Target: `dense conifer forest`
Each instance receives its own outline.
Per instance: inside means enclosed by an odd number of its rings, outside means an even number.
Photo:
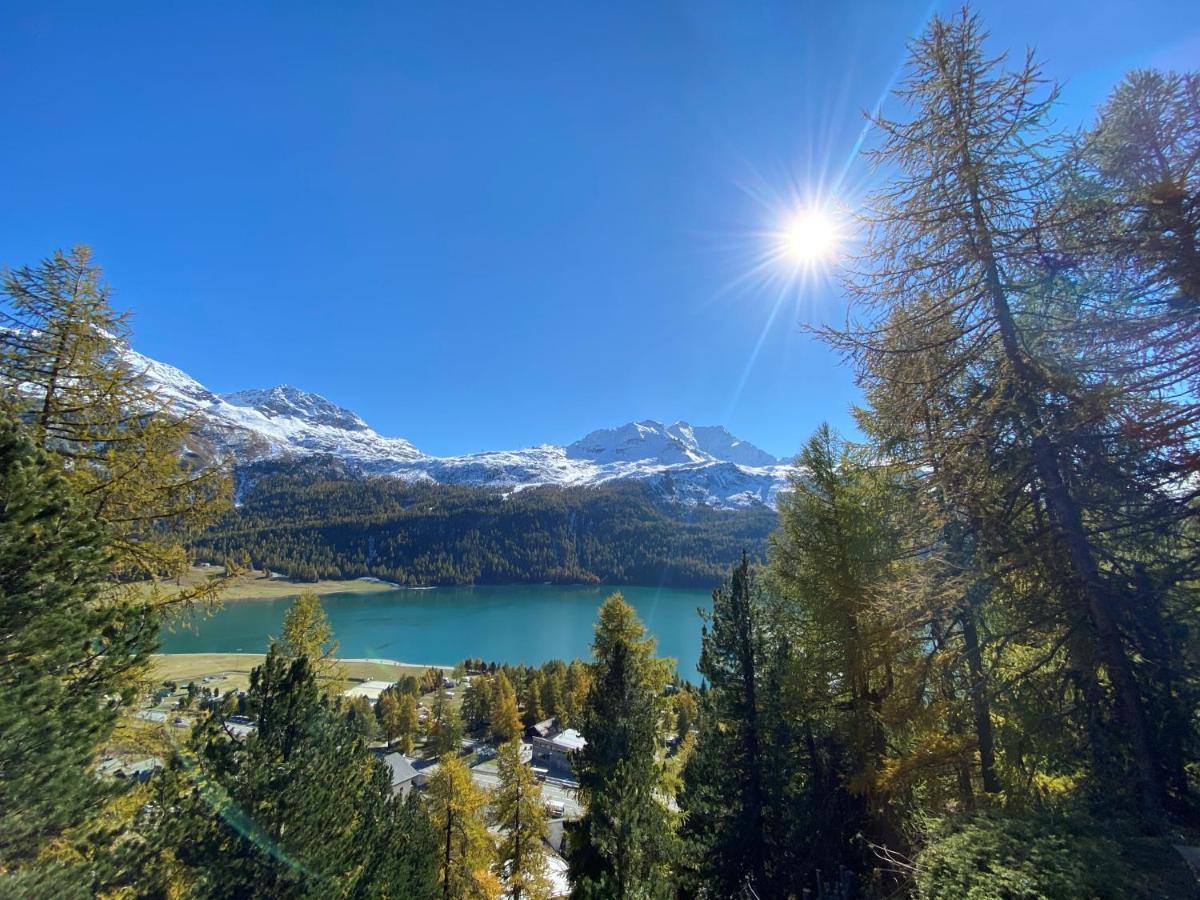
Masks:
[[[583,488],[543,487],[508,493],[477,487],[405,482],[397,479],[356,477],[334,463],[268,463],[241,473],[244,488],[240,504],[196,541],[197,552],[211,561],[240,560],[300,579],[375,577],[405,585],[489,584],[558,582],[693,586],[707,587],[719,580],[743,551],[763,559],[768,535],[776,523],[775,511],[759,506],[737,511],[666,502],[638,483],[619,483]]]

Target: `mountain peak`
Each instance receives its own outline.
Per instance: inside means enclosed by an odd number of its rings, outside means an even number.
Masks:
[[[718,426],[694,426],[679,420],[669,427],[655,420],[648,419],[612,428],[596,430],[565,448],[567,457],[603,463],[650,460],[670,465],[719,461],[757,468],[779,464],[777,459],[754,445],[736,438],[725,428]]]
[[[197,425],[197,438],[207,451],[245,465],[267,460],[331,456],[359,473],[449,484],[483,485],[507,491],[540,485],[590,485],[632,479],[648,485],[672,502],[730,508],[774,503],[778,490],[786,488],[788,472],[775,458],[717,426],[694,426],[680,420],[671,425],[648,419],[595,431],[567,447],[546,445],[524,450],[495,450],[453,457],[428,456],[403,438],[379,436],[360,416],[313,392],[288,385],[215,394],[183,372],[125,348],[121,351],[129,362],[178,414],[192,416]]]
[[[780,460],[755,445],[736,437],[723,426],[693,426],[686,422],[678,421],[667,430],[672,434],[707,455],[721,460],[752,467],[760,467],[778,465]]]
[[[252,389],[220,394],[221,399],[232,405],[253,408],[269,417],[281,416],[299,419],[348,431],[366,431],[370,428],[361,417],[351,411],[337,405],[318,394],[300,389],[291,385],[284,384],[266,389]]]

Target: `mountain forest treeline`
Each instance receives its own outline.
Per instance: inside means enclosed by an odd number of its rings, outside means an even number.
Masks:
[[[1110,900],[1197,897],[1197,881],[1174,848],[1200,844],[1200,74],[1136,71],[1122,80],[1086,130],[1065,135],[1052,122],[1056,92],[1032,58],[993,53],[978,19],[969,12],[933,20],[911,45],[894,118],[876,118],[872,130],[880,187],[864,204],[865,233],[847,282],[848,324],[822,334],[845,354],[864,392],[858,441],[819,426],[803,449],[761,562],[744,554],[715,589],[702,634],[699,685],[680,682],[629,605],[614,594],[599,608],[590,659],[531,668],[466,660],[470,686],[456,699],[434,669],[412,675],[370,700],[343,698],[344,671],[318,597],[301,597],[246,691],[217,696],[194,684],[181,703],[203,702],[188,733],[135,717],[158,687],[147,677],[160,626],[222,585],[170,591],[192,552],[265,554],[278,534],[280,558],[370,567],[381,552],[370,536],[387,533],[397,560],[436,559],[435,546],[469,536],[471,516],[492,524],[441,563],[395,563],[390,578],[482,577],[526,571],[619,578],[672,559],[652,500],[617,486],[592,493],[528,491],[507,499],[474,491],[276,472],[248,487],[241,512],[227,514],[228,474],[186,453],[189,431],[110,352],[122,333],[96,268],[82,248],[3,275],[7,323],[0,339],[0,897],[547,898],[807,898],[811,900]],[[518,732],[551,714],[583,735],[571,756],[581,809],[554,858],[534,771],[523,763]],[[379,752],[393,746],[425,755],[427,782],[403,798]],[[156,755],[145,780],[108,778],[97,763],[114,744]],[[490,741],[499,757],[487,789],[472,777],[473,752]],[[723,553],[740,538],[720,516],[700,523]],[[578,549],[594,539],[608,571]],[[261,546],[238,545],[240,520]],[[420,533],[419,554],[395,549]],[[554,889],[553,861],[571,883]]]
[[[244,470],[241,502],[194,542],[196,554],[212,562],[238,561],[302,580],[372,577],[411,586],[559,582],[691,586],[713,585],[745,549],[757,558],[765,557],[767,536],[777,520],[774,511],[758,506],[736,511],[666,502],[646,486],[630,482],[575,488],[544,486],[505,494],[490,488],[406,482],[395,478],[354,476],[336,463],[316,461],[305,464],[265,463]]]

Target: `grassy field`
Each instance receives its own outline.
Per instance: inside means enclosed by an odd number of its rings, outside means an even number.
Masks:
[[[220,596],[222,600],[248,600],[293,597],[304,591],[311,591],[321,595],[344,592],[354,592],[363,593],[390,590],[395,586],[383,582],[362,579],[348,580],[326,580],[302,583],[281,577],[267,577],[260,571],[252,570],[236,577]],[[218,566],[195,566],[177,583],[183,586],[193,586],[215,575],[223,574],[223,568]],[[162,582],[162,587],[168,590],[176,585],[174,581]]]
[[[259,654],[231,653],[212,653],[208,654],[157,654],[152,658],[151,675],[156,682],[171,680],[183,685],[190,681],[200,682],[207,677],[211,679],[210,684],[224,692],[231,689],[244,690],[248,687],[250,670],[262,662],[264,656]],[[425,669],[421,666],[399,665],[373,661],[349,661],[341,661],[349,681],[395,681],[407,674],[420,675]]]
[[[194,681],[198,687],[210,687],[223,693],[248,690],[250,671],[264,659],[263,655],[240,653],[157,654],[152,657],[150,676],[155,685],[171,680],[177,684],[176,693],[156,707],[168,712],[169,717],[174,717],[175,700],[182,695],[187,684]],[[172,740],[175,731],[166,724],[154,724],[130,718],[124,725],[120,736],[109,743],[112,751],[131,752],[135,748],[144,753],[155,753]],[[380,681],[395,682],[405,675],[420,676],[427,667],[370,660],[340,660],[348,682],[343,682],[342,687],[366,681]],[[449,705],[460,711],[463,700],[461,688],[450,692]],[[421,707],[430,710],[434,704],[435,694],[422,695],[418,702]],[[190,723],[195,713],[182,712]],[[440,667],[447,676],[452,669]]]

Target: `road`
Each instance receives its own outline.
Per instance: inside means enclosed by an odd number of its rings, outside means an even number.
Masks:
[[[544,802],[562,804],[565,818],[574,819],[582,816],[583,810],[576,797],[574,789],[565,785],[549,782],[542,782],[541,789]],[[492,791],[499,787],[499,780],[494,761],[488,761],[471,768],[471,775],[474,783],[485,790]]]

